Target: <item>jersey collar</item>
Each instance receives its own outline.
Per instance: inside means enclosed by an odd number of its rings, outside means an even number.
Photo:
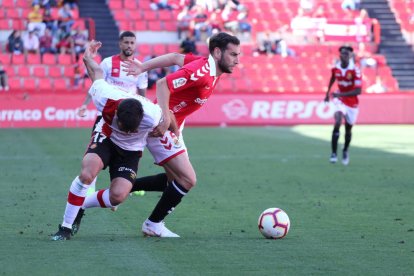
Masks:
[[[208,62],[210,70],[210,76],[214,76],[215,78],[216,74],[216,66],[214,58],[211,56],[213,55],[209,55]]]

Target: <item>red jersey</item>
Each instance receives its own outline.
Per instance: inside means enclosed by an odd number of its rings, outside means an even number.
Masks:
[[[348,66],[346,68],[342,68],[340,62],[337,62],[335,66],[332,69],[332,73],[337,81],[337,85],[340,93],[349,92],[357,88],[362,88],[362,82],[360,69],[357,67],[353,61],[350,61]],[[357,96],[350,96],[346,97],[339,97],[339,99],[346,105],[350,107],[357,107],[359,102]]]
[[[167,85],[170,91],[169,109],[175,114],[178,126],[181,126],[187,116],[198,110],[201,106],[205,104],[212,93],[219,79],[216,75],[216,69],[215,62],[212,56],[208,58],[190,55],[185,55],[184,66],[177,71],[171,74],[166,77]]]

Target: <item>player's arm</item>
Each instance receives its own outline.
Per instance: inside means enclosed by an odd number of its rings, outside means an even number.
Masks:
[[[78,116],[83,117],[85,116],[85,113],[87,109],[88,104],[91,102],[92,98],[90,94],[88,93],[86,96],[84,101],[80,108],[79,108],[77,112]]]
[[[171,53],[156,57],[147,61],[143,63],[135,60],[127,60],[122,63],[123,71],[127,72],[127,75],[138,75],[144,72],[157,68],[169,67],[170,66],[177,65],[181,67],[184,65],[185,55],[177,53]]]
[[[104,74],[102,69],[99,65],[94,59],[96,57],[98,49],[102,46],[102,42],[92,40],[92,41],[87,44],[84,54],[83,59],[83,61],[86,67],[89,76],[93,82],[99,79],[103,79]]]
[[[167,84],[166,78],[165,77],[157,81],[156,86],[156,92],[157,102],[160,107],[162,111],[163,120],[160,123],[150,134],[152,136],[158,137],[162,137],[167,129],[170,127],[171,121],[171,115],[172,115],[169,109],[169,105],[170,91]]]
[[[329,95],[332,87],[335,82],[336,79],[335,76],[334,72],[332,70],[330,81],[329,79],[328,89],[326,93],[325,99],[324,100],[325,102],[329,102]]]

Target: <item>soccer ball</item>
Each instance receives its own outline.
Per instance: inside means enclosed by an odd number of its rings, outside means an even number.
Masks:
[[[282,209],[278,208],[268,208],[260,214],[258,221],[258,226],[259,230],[264,237],[270,239],[281,239],[287,235],[290,228],[290,220],[287,214]]]

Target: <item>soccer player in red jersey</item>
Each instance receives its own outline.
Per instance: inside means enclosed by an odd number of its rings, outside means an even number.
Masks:
[[[207,102],[223,73],[232,73],[239,62],[240,50],[240,42],[237,37],[224,33],[218,33],[209,39],[209,50],[210,54],[208,58],[190,55],[169,54],[150,60],[142,64],[135,62],[127,62],[125,71],[134,75],[159,67],[164,67],[177,64],[183,67],[179,70],[158,81],[156,91],[157,101],[163,112],[164,121],[155,129],[154,135],[159,137],[147,137],[147,147],[153,156],[156,163],[164,167],[166,173],[140,178],[136,180],[132,191],[142,190],[147,191],[163,191],[163,194],[149,217],[142,225],[142,233],[147,236],[168,237],[177,237],[177,235],[166,228],[163,222],[164,218],[180,203],[182,198],[196,185],[196,174],[189,159],[183,138],[182,131],[184,126],[185,118],[199,109]],[[174,114],[180,131],[172,131],[167,129],[170,124],[170,118]]]
[[[345,166],[349,164],[349,156],[348,151],[352,136],[352,127],[356,122],[358,114],[358,95],[361,94],[361,90],[362,82],[360,69],[356,65],[353,59],[353,48],[349,46],[341,46],[339,49],[339,60],[332,69],[331,76],[325,98],[325,102],[329,102],[331,95],[337,111],[334,114],[335,122],[331,142],[332,152],[330,158],[331,163],[337,163],[337,147],[340,134],[340,128],[343,117],[345,120],[345,141],[343,149],[342,162]],[[339,91],[331,93],[331,89],[336,80]]]

